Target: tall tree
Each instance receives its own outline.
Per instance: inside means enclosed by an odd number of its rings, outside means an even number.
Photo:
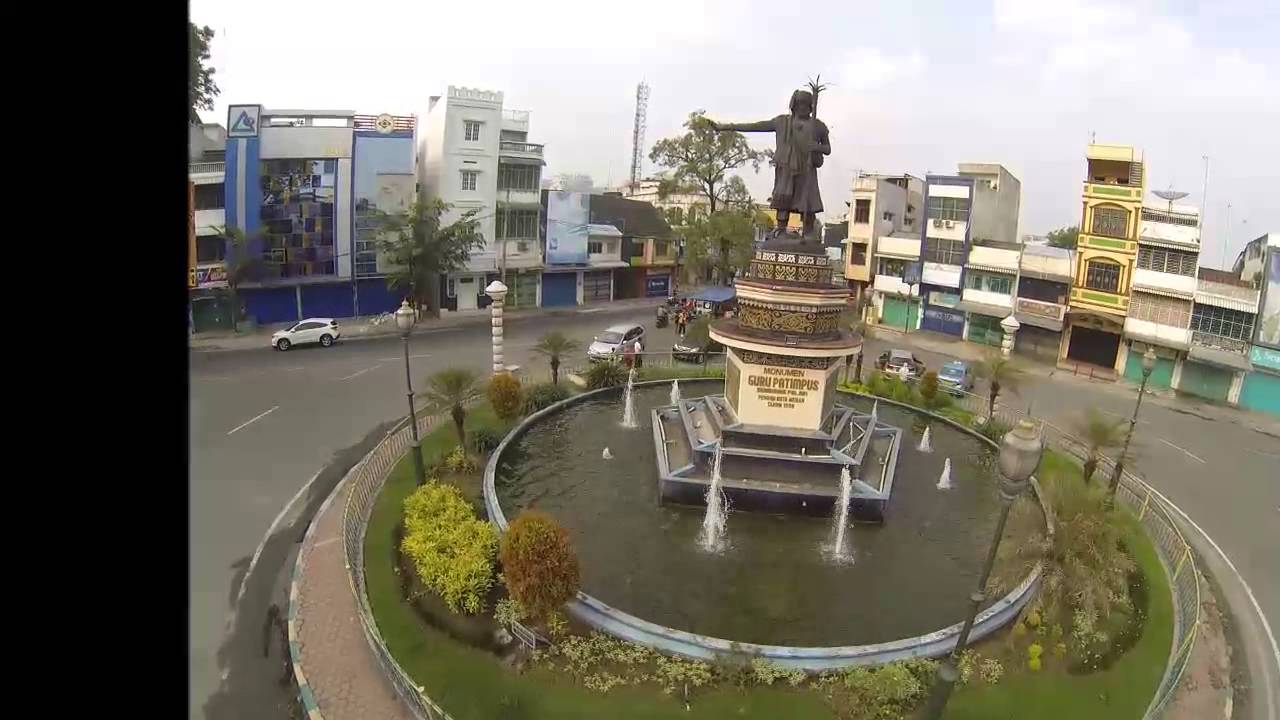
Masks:
[[[197,110],[214,110],[213,100],[220,92],[213,78],[215,72],[214,68],[206,66],[206,62],[211,59],[210,48],[214,32],[209,26],[198,27],[189,21],[189,122],[195,124],[201,123]]]
[[[766,153],[752,149],[742,133],[715,131],[705,117],[705,111],[698,110],[690,114],[684,125],[687,130],[683,135],[659,140],[653,147],[649,156],[651,161],[671,171],[664,182],[669,192],[678,189],[692,189],[707,198],[709,211],[712,215],[725,204],[741,200],[741,193],[746,188],[739,178],[729,178],[728,173],[749,164],[757,172]],[[660,186],[660,195],[664,188]]]
[[[241,315],[239,291],[242,284],[260,279],[264,266],[261,256],[252,254],[247,236],[240,228],[233,226],[215,227],[214,230],[223,238],[226,248],[224,264],[228,283],[227,293],[232,309],[232,330],[237,330]]]
[[[415,201],[406,212],[381,214],[384,233],[379,244],[392,268],[386,276],[389,289],[404,291],[419,310],[425,309],[435,314],[439,312],[439,276],[462,268],[470,258],[471,252],[484,246],[484,239],[478,230],[477,210],[468,211],[458,220],[448,225],[442,225],[442,216],[450,209],[450,205],[437,198],[425,202]]]
[[[1079,230],[1078,226],[1073,225],[1050,231],[1047,235],[1049,245],[1054,247],[1070,249],[1075,249]]]
[[[750,261],[754,247],[754,227],[761,222],[767,222],[767,218],[757,217],[764,214],[753,211],[723,210],[706,217],[699,217],[685,228],[687,262],[701,270],[712,269],[718,283],[723,282],[745,267]]]

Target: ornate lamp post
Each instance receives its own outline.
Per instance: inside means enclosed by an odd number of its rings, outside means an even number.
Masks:
[[[1016,334],[1021,327],[1021,323],[1015,318],[1012,313],[1001,321],[1000,324],[1004,333],[1002,338],[1001,347],[1002,355],[1006,358],[1010,357],[1015,341]]]
[[[985,596],[985,589],[990,576],[1012,504],[1029,484],[1030,477],[1038,466],[1043,452],[1043,444],[1035,425],[1024,417],[1001,441],[998,457],[998,466],[1001,477],[1000,493],[1001,509],[993,540],[976,588],[970,596],[971,605],[952,653],[941,662],[923,717],[929,720],[940,718],[959,675],[956,658],[965,650],[971,630]]]
[[[1130,425],[1122,451],[1115,463],[1109,485],[1109,501],[1113,503],[1123,471],[1125,459],[1128,455],[1130,445],[1133,435],[1146,386],[1155,365],[1157,357],[1152,347],[1149,344],[1141,359],[1142,378],[1133,414],[1130,420]]]
[[[503,306],[509,288],[500,280],[495,280],[485,288],[486,294],[491,298],[492,352],[492,373],[497,374],[506,371],[503,352]]]
[[[420,442],[414,402],[414,392],[412,388],[409,355],[409,339],[410,331],[414,322],[414,312],[405,300],[394,314],[396,325],[401,330],[407,393],[412,440],[411,449],[417,483],[421,485],[425,483],[425,472],[420,447]]]

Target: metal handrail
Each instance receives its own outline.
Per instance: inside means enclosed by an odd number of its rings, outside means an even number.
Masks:
[[[1190,545],[1174,520],[1163,496],[1140,477],[1125,468],[1116,492],[1117,501],[1133,512],[1153,542],[1162,563],[1169,575],[1174,608],[1175,624],[1169,659],[1162,679],[1143,718],[1149,720],[1160,718],[1172,698],[1189,662],[1201,622],[1201,594],[1196,561]],[[995,408],[996,418],[1012,426],[1020,419],[1028,418],[1038,425],[1046,442],[1082,462],[1088,458],[1088,445],[1057,425],[1003,405],[997,400]],[[961,390],[959,397],[961,407],[979,417],[985,416],[988,409],[988,398]],[[1095,474],[1108,478],[1114,470],[1116,460],[1100,453]]]

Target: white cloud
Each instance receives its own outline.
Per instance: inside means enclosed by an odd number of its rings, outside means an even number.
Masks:
[[[927,63],[924,55],[918,50],[899,55],[888,54],[875,47],[859,47],[848,52],[839,64],[838,81],[842,90],[859,91],[867,91],[879,89],[891,84],[919,77],[923,72]]]

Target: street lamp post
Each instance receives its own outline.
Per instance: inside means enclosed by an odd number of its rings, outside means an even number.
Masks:
[[[927,720],[935,720],[940,718],[959,675],[957,659],[966,647],[971,630],[984,599],[986,586],[990,576],[1012,504],[1026,489],[1043,453],[1043,444],[1034,424],[1025,417],[1001,440],[997,463],[1001,477],[1000,493],[1001,509],[993,540],[975,590],[970,596],[971,604],[953,651],[939,665],[936,680],[931,690],[923,717]]]
[[[485,292],[491,299],[492,353],[492,371],[495,375],[506,371],[503,350],[503,306],[509,288],[500,280],[495,280],[485,288]]]
[[[420,446],[420,442],[414,402],[414,392],[412,387],[409,354],[409,336],[414,320],[414,312],[405,300],[394,314],[396,325],[401,330],[407,393],[412,440],[411,445],[411,454],[413,458],[416,481],[420,485],[425,484],[425,471]]]
[[[1113,502],[1117,490],[1136,425],[1140,408],[1147,383],[1156,363],[1157,357],[1152,347],[1149,344],[1141,359],[1142,378],[1133,414],[1130,420],[1130,425],[1122,451],[1115,463],[1109,485],[1109,502]]]

